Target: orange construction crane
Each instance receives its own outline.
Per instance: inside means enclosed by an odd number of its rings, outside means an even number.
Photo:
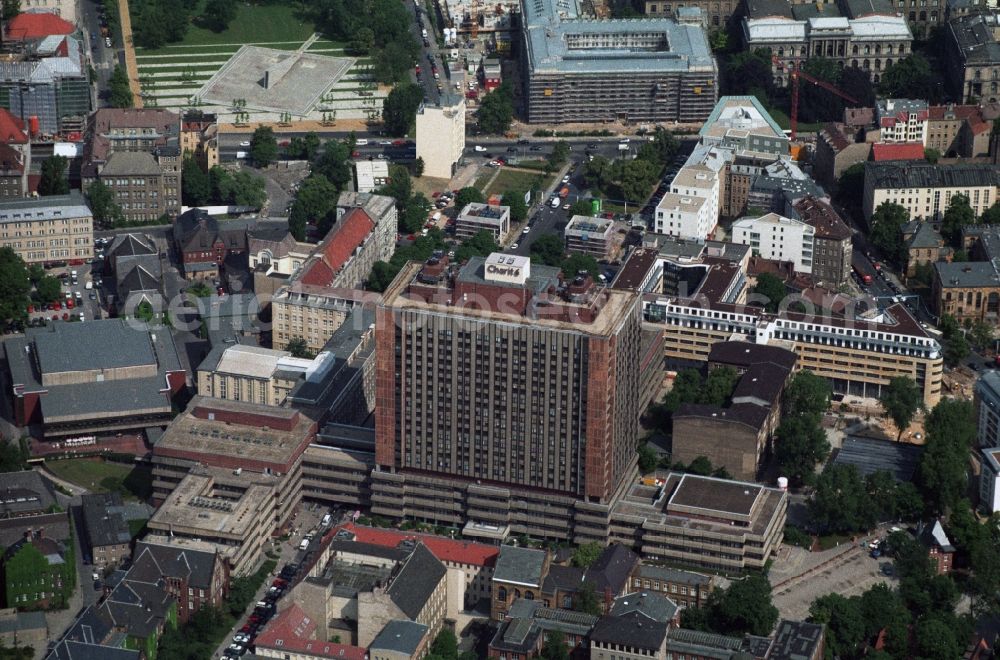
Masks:
[[[787,68],[792,84],[792,93],[790,123],[790,139],[795,141],[797,133],[798,104],[799,94],[799,77],[836,95],[853,104],[860,105],[860,102],[842,91],[830,83],[816,78],[796,68]],[[772,55],[772,63],[780,69],[787,69],[776,55]]]

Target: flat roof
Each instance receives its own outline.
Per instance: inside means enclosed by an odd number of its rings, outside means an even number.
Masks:
[[[156,365],[156,360],[151,341],[149,328],[144,325],[134,325],[124,319],[95,320],[79,323],[52,323],[42,328],[29,328],[26,334],[32,341],[42,375],[65,372],[98,371],[143,365]],[[161,332],[170,332],[166,327]]]
[[[210,470],[200,470],[186,475],[156,511],[148,523],[151,529],[177,531],[186,530],[201,530],[211,533],[240,536],[244,536],[250,528],[264,523],[258,517],[260,511],[266,507],[266,501],[274,497],[273,487],[252,481],[260,476],[245,474],[241,478],[249,484],[235,501],[230,490],[225,491],[226,497],[215,496],[213,489],[215,477]],[[226,547],[227,552],[238,551],[238,546]]]
[[[544,317],[533,319],[519,314],[425,302],[421,299],[407,296],[405,292],[424,265],[418,262],[409,262],[401,271],[383,295],[381,304],[396,311],[417,311],[469,318],[480,319],[484,322],[503,322],[521,325],[543,327],[598,336],[608,336],[626,316],[633,312],[637,293],[610,289],[604,289],[607,299],[592,323],[562,321]],[[503,284],[484,280],[476,272],[483,263],[482,257],[473,257],[462,269],[459,276],[484,284],[497,286]],[[532,264],[532,276],[528,279],[529,285],[545,268],[557,272],[556,268]],[[545,277],[546,282],[551,281],[551,277]]]
[[[697,25],[680,24],[671,19],[586,19],[579,6],[579,0],[526,0],[522,5],[522,11],[529,69],[534,73],[618,74],[695,71],[716,72],[716,65],[704,29]],[[586,42],[586,36],[601,36],[598,48]]]
[[[234,98],[244,99],[248,109],[276,112],[287,112],[300,116],[307,114],[327,91],[339,81],[355,63],[356,59],[244,45],[202,87],[196,95],[201,101],[229,106]]]
[[[749,518],[755,504],[764,490],[761,486],[747,482],[739,482],[689,474],[685,474],[681,478],[668,503],[668,507],[683,507],[736,515]]]
[[[185,412],[175,418],[168,426],[154,449],[154,454],[170,455],[177,452],[207,456],[221,456],[279,464],[287,463],[303,450],[310,440],[310,430],[315,422],[307,411],[205,397],[198,395],[191,400]],[[231,413],[230,419],[242,416],[247,420],[245,425],[217,419],[205,419],[195,416],[194,411],[203,407],[210,415],[214,410]],[[291,431],[266,426],[268,418],[295,422]]]

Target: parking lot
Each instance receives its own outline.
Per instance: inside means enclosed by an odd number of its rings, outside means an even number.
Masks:
[[[92,276],[92,264],[88,262],[73,262],[46,269],[46,275],[56,277],[63,283],[59,300],[39,303],[30,305],[28,309],[29,326],[39,326],[51,320],[71,320],[86,321],[102,318],[100,285],[102,281],[100,272]]]
[[[783,618],[801,620],[808,617],[810,604],[820,596],[830,593],[837,593],[846,597],[859,595],[879,582],[885,582],[895,587],[897,581],[892,570],[892,560],[884,557],[872,558],[869,553],[868,544],[872,537],[866,537],[855,542],[848,541],[827,551],[809,552],[800,547],[783,545],[777,558],[768,575],[772,585],[773,602]]]

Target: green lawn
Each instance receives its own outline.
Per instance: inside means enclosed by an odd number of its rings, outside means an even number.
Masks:
[[[783,110],[772,107],[767,110],[777,124],[784,130],[790,130],[790,118]],[[806,132],[814,132],[822,129],[825,123],[821,122],[817,123],[807,123],[799,121],[797,128],[799,133]]]
[[[87,458],[46,461],[45,467],[58,477],[94,492],[102,492],[119,491],[125,498],[146,500],[150,495],[152,478],[150,467],[141,465],[132,465]]]
[[[513,170],[505,167],[501,169],[497,177],[484,193],[488,195],[493,194],[502,194],[511,190],[523,191],[544,189],[551,183],[552,177],[547,178],[544,174],[528,171]]]
[[[239,2],[237,15],[225,31],[218,33],[198,26],[196,20],[189,28],[183,41],[171,46],[184,45],[250,44],[272,42],[304,42],[314,31],[314,25],[309,21],[299,16],[295,7],[284,4],[270,4],[250,6]],[[170,53],[176,50],[169,47],[152,51],[137,48],[137,54],[145,55]],[[272,47],[281,48],[286,47],[280,44]],[[293,44],[287,44],[288,49],[294,48]]]

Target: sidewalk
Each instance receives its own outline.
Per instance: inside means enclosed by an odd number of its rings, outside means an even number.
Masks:
[[[138,70],[134,47],[128,0],[118,0],[119,16],[122,42],[125,58],[126,71],[133,97],[133,107],[139,109],[143,108],[143,100],[141,94],[141,90],[138,79]]]

